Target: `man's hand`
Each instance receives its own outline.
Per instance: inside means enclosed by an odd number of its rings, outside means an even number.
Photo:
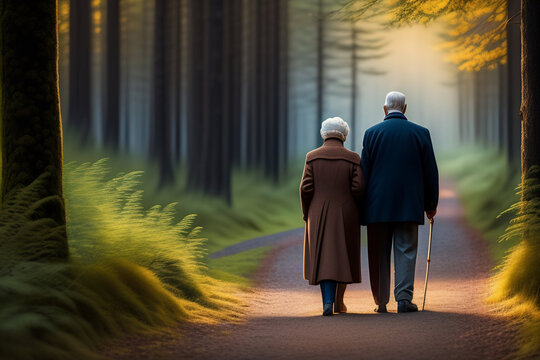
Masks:
[[[437,212],[436,208],[435,210],[426,211],[426,215],[428,219],[432,219],[436,214]]]

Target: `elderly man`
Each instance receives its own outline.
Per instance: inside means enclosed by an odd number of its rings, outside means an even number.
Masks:
[[[424,210],[429,219],[435,216],[438,202],[438,171],[429,131],[425,128],[409,121],[404,115],[407,107],[404,94],[397,92],[390,92],[386,97],[384,108],[385,116],[384,121],[368,129],[364,136],[361,163],[367,185],[364,206],[363,223],[367,225],[368,241],[368,254],[371,288],[375,302],[378,306],[375,311],[381,313],[387,312],[386,306],[389,300],[390,286],[390,257],[393,244],[394,254],[395,278],[394,295],[398,305],[398,313],[417,311],[417,306],[412,303],[418,239],[418,224],[424,224]]]

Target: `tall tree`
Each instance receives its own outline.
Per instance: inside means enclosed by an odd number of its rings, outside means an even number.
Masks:
[[[183,63],[181,53],[182,43],[182,18],[183,14],[182,7],[182,1],[173,1],[170,10],[172,16],[170,44],[171,48],[170,65],[171,76],[172,120],[172,141],[173,139],[172,149],[175,163],[180,162],[181,152],[181,137],[182,115],[182,69]]]
[[[520,111],[521,93],[521,45],[520,12],[520,0],[507,0],[507,20],[508,24],[506,28],[507,48],[507,69],[508,73],[507,78],[508,85],[507,128],[507,149],[508,157],[511,162],[518,162],[520,159],[520,141],[521,127],[519,111]]]
[[[151,130],[152,137],[151,144],[151,156],[157,161],[159,168],[159,175],[158,186],[162,187],[173,183],[175,178],[171,155],[171,138],[169,133],[170,125],[170,110],[171,94],[169,90],[168,56],[168,37],[170,36],[168,23],[170,18],[167,8],[168,0],[155,0],[155,10],[154,55],[154,76],[153,126]]]
[[[540,2],[533,0],[521,0],[521,31],[522,77],[522,96],[521,109],[522,131],[521,157],[522,171],[523,179],[527,176],[530,168],[534,166],[540,166],[540,69],[537,68],[540,61],[540,22],[537,20],[540,15]],[[540,192],[536,188],[536,192],[531,194],[531,189],[525,189],[524,195],[534,196],[537,202],[540,198]]]
[[[317,130],[315,134],[316,138],[315,144],[321,144],[322,140],[318,131],[318,130],[323,119],[324,95],[324,42],[325,28],[324,28],[326,16],[324,8],[324,0],[317,0],[317,50],[317,93],[316,108],[317,106],[316,115],[316,128]]]
[[[69,90],[68,125],[79,133],[83,142],[87,142],[91,129],[91,83],[90,79],[91,73],[91,68],[90,64],[91,58],[91,13],[90,0],[70,0],[69,27],[70,37],[69,68],[70,72],[69,77]]]
[[[224,4],[224,0],[191,0],[190,5],[190,63],[191,69],[190,82],[188,131],[190,135],[188,139],[188,188],[208,194],[223,197],[230,205],[231,199],[230,177],[231,173],[231,149],[230,145],[232,128],[229,122],[230,118],[224,116],[224,30],[224,7],[231,4]]]
[[[106,15],[106,72],[104,106],[104,140],[106,144],[115,149],[118,148],[119,140],[119,127],[120,107],[119,108],[120,95],[120,0],[107,0]]]
[[[278,131],[279,147],[281,155],[279,161],[279,170],[281,175],[287,168],[289,153],[288,145],[289,131],[289,38],[290,34],[289,27],[289,0],[279,0],[279,19],[278,32],[280,32],[279,45],[279,63],[278,76],[280,84],[278,89],[279,103],[279,111],[278,115],[279,129]]]
[[[11,227],[8,238],[3,231],[0,247],[9,246],[19,248],[18,253],[26,260],[60,260],[68,257],[64,198],[62,188],[62,131],[59,102],[58,69],[57,0],[2,0],[1,5],[1,73],[2,165],[2,220],[11,220],[15,217],[24,222]],[[0,221],[0,227],[8,225]]]
[[[230,0],[225,2],[224,9],[224,71],[224,115],[224,122],[231,124],[232,130],[230,136],[229,143],[231,159],[234,165],[239,165],[241,156],[241,142],[242,94],[242,65],[243,53],[242,24],[243,0]]]

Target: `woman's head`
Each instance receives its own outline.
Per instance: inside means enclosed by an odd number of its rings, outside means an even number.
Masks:
[[[343,119],[339,117],[332,117],[334,118],[329,118],[324,121],[321,126],[320,133],[323,139],[325,140],[329,138],[337,138],[344,142],[346,139],[349,132],[349,127],[347,123]]]

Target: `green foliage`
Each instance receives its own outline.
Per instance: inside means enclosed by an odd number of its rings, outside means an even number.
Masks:
[[[50,218],[51,214],[62,207],[61,200],[58,196],[49,196],[43,197],[44,184],[50,181],[50,173],[44,173],[27,186],[12,191],[4,202],[0,215],[0,275],[7,271],[19,261],[48,260],[63,260],[67,258],[67,251],[65,235],[65,226],[58,223],[57,219]]]
[[[264,246],[239,253],[215,259],[210,259],[208,262],[210,273],[214,277],[227,281],[237,283],[241,285],[248,285],[251,283],[248,279],[249,275],[256,271],[259,266],[261,261],[265,258],[272,247],[268,246]]]
[[[169,292],[165,290],[160,282],[151,272],[126,261],[118,261],[82,266],[71,264],[48,264],[36,262],[23,262],[14,267],[12,275],[0,276],[0,359],[26,359],[45,358],[50,359],[97,358],[95,347],[100,339],[128,331],[147,329],[149,325],[171,325],[187,316],[177,299]]]
[[[107,157],[112,173],[128,172],[134,169],[142,170],[137,176],[141,183],[142,197],[142,207],[147,208],[157,204],[167,205],[173,199],[182,199],[176,206],[176,213],[174,221],[180,221],[185,214],[197,213],[197,222],[204,225],[200,235],[208,239],[206,246],[210,253],[239,242],[257,237],[288,230],[303,226],[299,197],[299,184],[302,172],[303,163],[294,164],[281,183],[276,184],[259,174],[237,169],[232,173],[232,206],[229,206],[222,200],[195,192],[185,190],[185,171],[180,168],[176,169],[176,183],[168,187],[158,188],[157,164],[147,162],[144,158],[105,150],[99,150],[82,147],[70,136],[66,136],[64,144],[66,161],[94,162],[98,159]]]
[[[523,321],[523,341],[520,355],[528,356],[540,352],[540,300],[540,235],[540,169],[537,165],[530,169],[520,188],[521,200],[515,204],[507,211],[515,215],[502,238],[504,240],[516,239],[520,242],[508,255],[496,276],[492,300],[502,302],[509,312],[520,316]]]
[[[538,179],[539,171],[535,168],[516,193],[516,184],[520,184],[521,172],[517,166],[510,166],[503,155],[494,150],[487,150],[475,147],[469,147],[441,156],[441,172],[451,176],[456,182],[459,194],[464,206],[468,222],[483,233],[487,240],[497,266],[497,271],[493,278],[493,290],[488,300],[498,303],[506,314],[512,315],[522,326],[521,346],[517,355],[527,357],[540,351],[540,284],[540,207],[540,183]],[[520,201],[520,194],[527,200]]]
[[[499,264],[508,250],[517,243],[513,238],[501,242],[501,237],[511,218],[511,214],[503,213],[510,205],[519,199],[515,189],[520,180],[520,171],[518,167],[509,165],[504,155],[495,150],[488,150],[477,147],[464,147],[458,150],[441,156],[440,161],[441,172],[454,179],[461,200],[464,206],[466,222],[483,233],[487,240],[494,261]]]
[[[139,172],[123,174],[111,178],[103,160],[92,164],[68,164],[65,168],[65,190],[68,225],[72,258],[70,263],[23,262],[20,258],[11,259],[8,247],[2,247],[0,262],[0,358],[46,358],[63,359],[96,357],[95,348],[105,337],[118,335],[131,331],[150,331],[188,319],[209,322],[220,318],[232,320],[238,316],[238,301],[234,296],[237,286],[209,277],[202,261],[204,254],[200,228],[193,227],[194,215],[189,215],[178,222],[173,221],[175,204],[144,210]],[[0,227],[0,231],[17,226],[18,218],[10,218],[9,227]],[[36,231],[35,237],[38,244],[42,234]],[[11,244],[9,236],[2,238],[4,243]],[[14,202],[11,206],[22,206]]]
[[[203,300],[203,295],[197,284],[205,269],[201,258],[204,254],[203,241],[199,236],[201,228],[192,226],[196,215],[188,215],[175,225],[174,222],[176,202],[163,207],[157,205],[145,211],[142,205],[142,190],[139,190],[141,172],[121,174],[114,178],[106,180],[109,170],[104,159],[93,164],[87,163],[78,166],[73,163],[67,163],[64,183],[68,221],[68,234],[74,260],[83,263],[93,263],[112,258],[122,258],[153,271],[161,280],[181,296],[193,300]]]

